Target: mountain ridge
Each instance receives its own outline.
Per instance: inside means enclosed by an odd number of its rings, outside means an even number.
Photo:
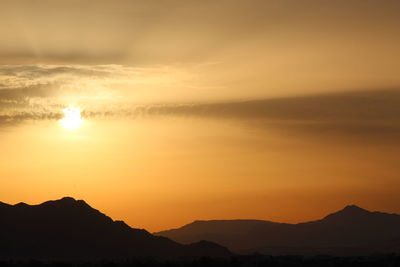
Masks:
[[[241,253],[286,254],[298,253],[302,254],[313,253],[343,254],[348,253],[374,253],[400,251],[400,242],[391,242],[396,239],[400,240],[400,215],[375,211],[369,211],[353,204],[349,205],[318,220],[298,223],[283,223],[260,220],[250,220],[246,219],[232,220],[198,220],[178,228],[154,233],[159,236],[165,236],[182,243],[191,242],[201,239],[206,239],[224,245],[234,252]]]
[[[229,250],[212,242],[204,242],[197,244],[184,245],[164,237],[157,237],[142,229],[132,228],[123,221],[116,221],[92,207],[83,200],[76,200],[70,197],[66,197],[58,200],[47,201],[36,205],[31,205],[21,202],[14,205],[0,204],[0,259],[40,259],[71,260],[94,259],[123,259],[143,257],[167,258],[208,256],[223,257],[231,255]]]
[[[319,219],[295,223],[283,222],[279,222],[270,220],[258,219],[242,219],[238,218],[234,219],[198,219],[184,225],[180,227],[171,228],[171,229],[164,230],[153,232],[153,234],[157,234],[163,232],[173,230],[180,229],[190,225],[195,224],[207,222],[238,222],[271,223],[278,224],[293,225],[297,225],[306,223],[310,223],[320,221],[332,215],[334,215],[343,211],[349,210],[353,210],[365,211],[371,213],[381,213],[383,212],[375,211],[369,211],[358,206],[354,204],[349,204],[351,205],[347,205],[343,208],[342,209],[335,212],[329,214]],[[400,214],[392,213],[383,213],[386,214],[400,215]]]

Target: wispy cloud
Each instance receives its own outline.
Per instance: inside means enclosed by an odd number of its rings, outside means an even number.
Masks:
[[[273,127],[288,132],[325,135],[348,135],[362,137],[383,137],[400,138],[400,90],[394,89],[386,90],[369,90],[353,92],[348,92],[281,98],[218,103],[153,107],[147,110],[149,114],[157,114],[181,116],[197,116],[209,118],[230,119],[242,122],[253,127],[269,129]]]
[[[394,89],[335,93],[304,96],[238,101],[190,104],[165,102],[160,104],[140,104],[135,97],[135,91],[141,91],[146,88],[154,93],[162,91],[165,82],[170,87],[179,86],[179,81],[169,84],[170,75],[178,73],[176,69],[166,67],[152,68],[135,68],[117,65],[97,65],[93,66],[75,65],[17,65],[0,67],[0,125],[8,125],[26,120],[36,120],[61,119],[61,110],[72,100],[78,102],[82,109],[82,115],[87,118],[111,117],[124,118],[132,118],[142,116],[186,116],[219,119],[232,119],[248,125],[261,128],[268,126],[298,132],[326,134],[331,133],[348,134],[361,136],[382,135],[400,137],[400,90]]]
[[[92,66],[78,65],[15,65],[11,66],[0,66],[0,80],[1,98],[47,97],[57,95],[78,94],[81,92],[99,92],[112,84],[132,81],[135,77],[137,78],[143,75],[142,70],[116,65],[96,65]]]
[[[189,76],[180,68],[173,66],[162,66],[142,68],[136,68],[119,65],[2,65],[0,69],[0,116],[3,116],[3,121],[20,120],[24,118],[57,118],[62,108],[69,104],[77,104],[86,110],[86,114],[120,114],[127,103],[144,101],[158,94],[168,95],[170,88],[181,88]]]

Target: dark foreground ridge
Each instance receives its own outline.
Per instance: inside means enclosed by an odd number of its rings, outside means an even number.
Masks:
[[[29,205],[22,203],[11,205],[0,202],[0,260],[25,260],[29,259],[48,260],[95,260],[108,259],[117,260],[137,258],[175,259],[184,258],[193,258],[205,256],[214,257],[227,257],[231,255],[228,249],[211,242],[203,241],[192,244],[183,245],[167,238],[154,236],[145,230],[132,228],[121,221],[115,221],[90,206],[84,201],[67,197],[59,200],[50,201],[37,205]]]
[[[374,255],[359,257],[343,257],[321,256],[313,256],[309,257],[301,256],[271,256],[259,255],[235,256],[228,258],[217,258],[203,257],[194,259],[174,260],[139,259],[123,260],[124,261],[116,260],[112,261],[108,260],[98,261],[41,261],[34,260],[26,261],[0,261],[0,266],[13,267],[105,267],[298,267],[388,267],[395,267],[400,266],[400,255],[389,254],[387,255]]]
[[[368,255],[372,253],[400,253],[400,215],[368,211],[352,204],[337,212],[331,214],[320,220],[296,224],[277,223],[268,221],[256,220],[224,220],[196,221],[180,228],[155,233],[156,235],[168,237],[178,242],[189,243],[204,239],[212,241],[222,245],[237,253],[260,253],[270,255],[294,254],[299,255]]]

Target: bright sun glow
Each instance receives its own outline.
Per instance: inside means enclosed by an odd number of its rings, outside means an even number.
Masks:
[[[74,106],[70,106],[62,110],[64,117],[60,120],[60,124],[66,129],[70,130],[74,130],[80,127],[83,121],[82,116],[81,118],[81,113],[80,109]]]

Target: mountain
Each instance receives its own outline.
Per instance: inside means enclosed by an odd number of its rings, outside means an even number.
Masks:
[[[187,245],[183,245],[164,237],[157,237],[142,229],[135,229],[130,227],[122,221],[115,221],[90,206],[84,201],[68,197],[58,200],[45,202],[39,205],[29,205],[22,203],[11,205],[0,202],[0,259],[45,259],[68,260],[111,259],[143,258],[147,257],[160,258],[174,258],[208,256],[223,257],[231,255],[228,249],[211,242],[203,241]]]
[[[180,228],[154,233],[158,236],[164,236],[182,243],[188,243],[200,240],[209,240],[225,246],[235,252],[244,253],[285,254],[321,254],[344,255],[353,255],[375,253],[400,252],[400,215],[368,211],[352,204],[337,212],[331,214],[320,220],[296,224],[278,223],[259,220],[224,220],[196,221]]]

